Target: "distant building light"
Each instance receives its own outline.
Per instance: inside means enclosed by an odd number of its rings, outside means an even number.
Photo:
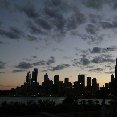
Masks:
[[[33,83],[35,82],[34,80]]]
[[[81,82],[80,84],[82,84]]]

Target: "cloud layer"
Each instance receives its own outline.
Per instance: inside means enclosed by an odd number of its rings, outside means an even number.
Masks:
[[[5,67],[5,65],[5,64],[7,64],[2,61],[0,61],[0,69],[4,69]]]

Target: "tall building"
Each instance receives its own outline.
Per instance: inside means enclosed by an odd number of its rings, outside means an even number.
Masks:
[[[32,77],[31,82],[32,84],[37,83],[38,70],[37,68],[34,68],[34,71],[32,71]]]
[[[91,77],[87,77],[87,88],[91,88]]]
[[[115,70],[115,79],[117,79],[117,59],[116,57],[116,61]]]
[[[55,75],[54,78],[54,84],[58,84],[59,82],[59,75]]]
[[[64,83],[68,83],[69,82],[69,78],[65,78],[64,81]]]
[[[95,93],[98,89],[97,79],[95,78],[93,78],[92,81],[92,93],[95,94]]]
[[[49,80],[47,72],[44,76],[44,82],[48,81]]]
[[[113,84],[113,93],[115,96],[116,98],[117,96],[117,57],[116,59],[115,72],[115,78]]]
[[[94,78],[92,80],[92,87],[96,87],[97,85],[97,80],[98,79]]]
[[[111,78],[111,82],[115,81],[114,80],[114,75],[112,73]]]
[[[30,71],[29,71],[26,76],[26,83],[30,85],[31,81],[31,76]]]
[[[78,75],[78,94],[81,95],[84,93],[85,85],[85,75]]]
[[[78,82],[81,86],[83,89],[85,86],[85,75],[78,75]]]

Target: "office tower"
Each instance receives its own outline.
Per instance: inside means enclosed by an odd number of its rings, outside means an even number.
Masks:
[[[58,84],[59,82],[59,75],[55,75],[54,78],[54,84]]]
[[[91,88],[91,77],[87,77],[87,88]]]
[[[117,96],[117,57],[116,59],[115,72],[115,78],[113,84],[113,93],[115,96],[116,98]]]
[[[116,57],[116,61],[115,70],[115,79],[117,79],[117,59]]]
[[[78,84],[80,84],[80,85],[84,90],[85,84],[85,75],[78,75]]]
[[[37,68],[34,68],[34,71],[32,71],[32,80],[31,78],[32,83],[37,83],[38,70]]]
[[[44,82],[48,81],[49,80],[47,72],[44,76]]]
[[[110,89],[112,94],[114,93],[115,87],[114,89],[115,85],[115,79],[113,74],[112,73],[111,78]]]
[[[112,73],[111,78],[111,82],[115,81],[114,80],[114,75]]]
[[[68,83],[69,82],[69,78],[65,78],[64,81],[64,83]]]
[[[26,83],[29,84],[30,84],[31,76],[30,71],[29,71],[26,76]]]
[[[97,80],[98,79],[94,78],[92,80],[92,93],[94,93],[95,95],[95,93],[98,89],[97,84]]]
[[[96,78],[93,78],[92,81],[92,87],[97,87],[97,82]]]
[[[109,83],[105,83],[105,89],[109,89]]]

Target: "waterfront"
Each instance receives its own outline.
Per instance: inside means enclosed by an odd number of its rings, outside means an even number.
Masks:
[[[9,103],[7,104],[17,102],[24,104],[22,103],[27,104],[27,102],[36,103],[37,104],[39,100],[46,101],[47,100],[55,102],[56,106],[57,104],[61,104],[65,98],[66,97],[0,97],[0,105],[4,102]],[[101,105],[103,99],[82,99],[77,99],[78,104],[80,104],[84,102],[84,100],[86,104],[87,104],[89,100],[92,100],[90,101],[94,104],[98,104],[96,103],[99,102],[97,103]],[[105,99],[105,104],[109,105],[111,100],[112,99]]]

